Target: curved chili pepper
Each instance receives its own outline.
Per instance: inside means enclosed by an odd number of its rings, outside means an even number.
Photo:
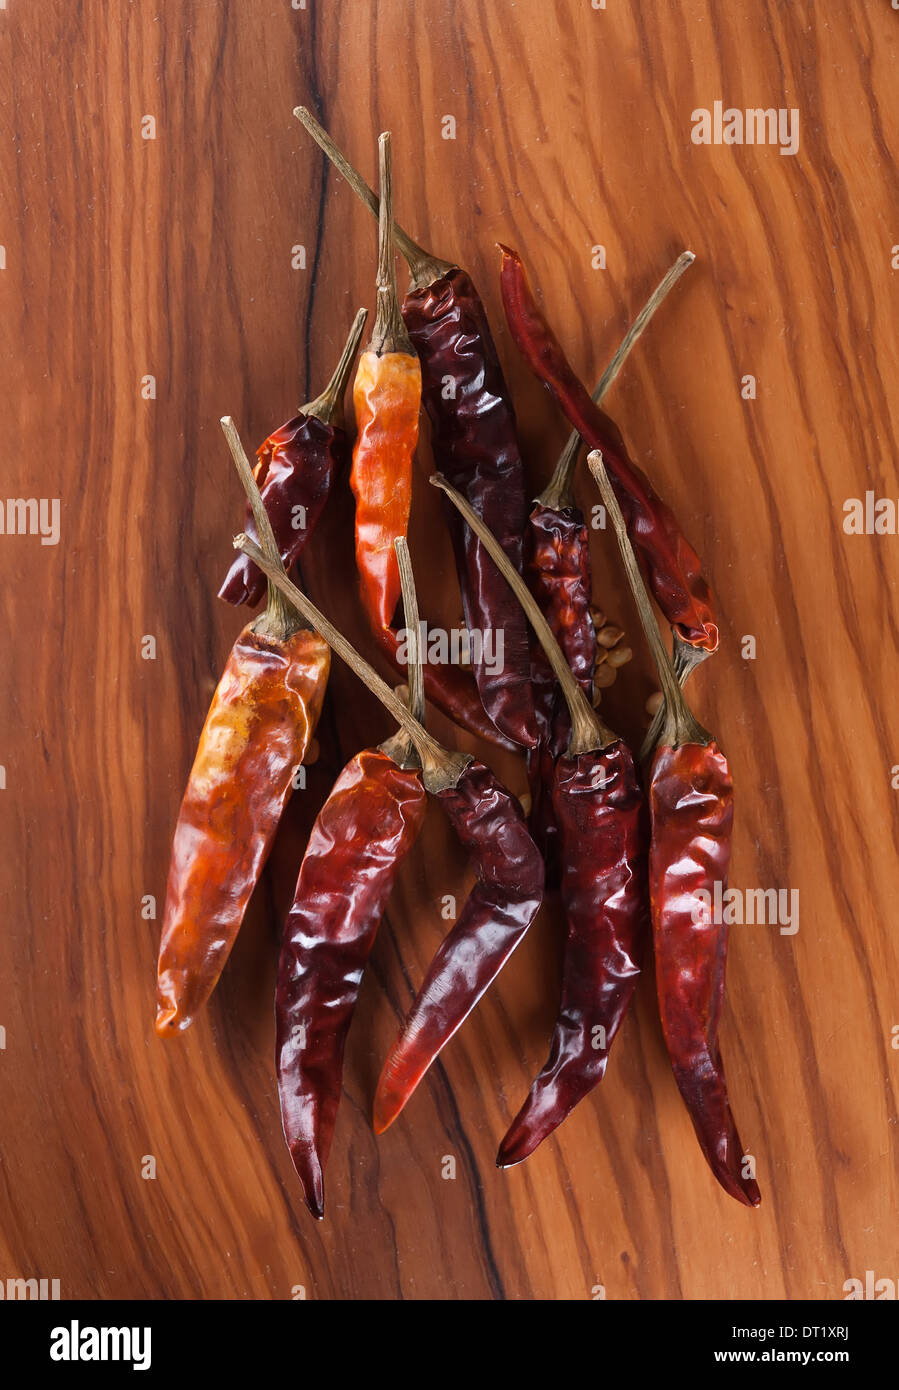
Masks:
[[[497,1164],[506,1167],[525,1159],[603,1077],[609,1049],[632,996],[646,932],[645,875],[646,835],[644,804],[629,749],[599,718],[573,674],[549,623],[496,541],[456,491],[442,478],[433,478],[474,529],[525,612],[557,680],[567,708],[570,734],[567,751],[552,766],[552,799],[560,834],[563,897],[568,927],[564,951],[560,1008],[548,1061],[500,1147]]]
[[[478,878],[459,917],[439,947],[382,1070],[374,1101],[374,1132],[382,1133],[401,1112],[432,1062],[471,1012],[523,937],[541,905],[544,879],[543,863],[528,831],[518,802],[482,763],[470,762],[455,785],[436,793],[462,845],[472,857]]]
[[[383,747],[360,752],[346,765],[318,816],[309,838],[283,939],[276,992],[277,1043],[276,1052],[282,1123],[286,1141],[311,1213],[321,1219],[324,1211],[323,1171],[330,1149],[340,1096],[344,1049],[364,969],[400,865],[420,832],[427,800],[418,769],[401,767]]]
[[[701,652],[715,652],[719,636],[708,586],[703,578],[698,557],[685,539],[669,507],[663,503],[644,474],[630,460],[618,427],[594,402],[570,366],[559,343],[534,299],[519,255],[502,245],[501,295],[511,333],[534,374],[547,386],[576,430],[592,448],[602,450],[631,537],[658,605],[681,639]]]
[[[573,479],[582,440],[576,431],[572,431],[549,482],[531,509],[525,543],[525,578],[563,652],[569,667],[588,698],[592,699],[596,652],[596,636],[591,610],[591,572],[588,534],[583,514],[574,501]],[[528,822],[547,863],[547,884],[557,882],[558,838],[550,793],[554,760],[566,750],[570,729],[567,706],[540,644],[532,654],[532,676],[540,736],[538,750],[529,752],[528,767],[532,806]],[[683,251],[659,282],[630,325],[593,394],[593,401],[599,405],[617,378],[630,353],[672,288],[696,259],[692,252]]]
[[[304,627],[271,585],[267,610],[244,629],[233,646],[208,712],[179,814],[170,866],[159,956],[156,1030],[161,1036],[186,1029],[214,989],[235,940],[291,791],[294,773],[303,760],[321,711],[330,665],[329,648],[316,633]],[[271,559],[279,561],[276,544],[260,501],[262,534]],[[222,420],[231,449],[241,451],[241,467],[252,477],[231,420]]]
[[[349,372],[356,354],[367,315],[366,309],[359,309],[335,371],[323,394],[300,408],[298,414],[268,437],[259,449],[255,475],[277,541],[281,559],[288,570],[294,565],[312,534],[324,508],[335,476],[346,461],[350,443],[343,425],[344,409],[343,400]],[[255,605],[262,598],[266,585],[265,578],[245,554],[236,554],[218,596],[233,605]],[[244,531],[258,542],[258,534],[250,505],[246,503]]]
[[[615,529],[621,553],[645,631],[656,662],[664,696],[664,714],[649,771],[650,836],[649,879],[658,1000],[664,1036],[675,1077],[708,1164],[723,1189],[745,1205],[758,1206],[761,1199],[755,1176],[749,1172],[730,1107],[718,1036],[725,981],[727,926],[714,921],[709,909],[717,883],[726,886],[733,820],[733,786],[724,753],[691,714],[657,627],[623,517],[598,451],[588,458]]]
[[[524,471],[516,436],[514,410],[480,297],[466,272],[423,251],[398,224],[393,229],[398,249],[409,264],[412,280],[402,310],[408,332],[421,360],[423,401],[432,425],[432,449],[441,468],[451,476],[499,538],[519,572],[522,565],[522,537],[526,515]],[[502,664],[477,657],[473,672],[484,708],[502,736],[518,745],[532,748],[538,737],[529,681],[529,655],[526,626],[518,609],[483,558],[475,538],[453,518],[450,523],[467,626],[478,633],[502,633],[504,647]],[[363,202],[379,217],[379,200],[306,107],[299,107],[293,112]]]
[[[663,1031],[674,1074],[708,1165],[724,1189],[738,1200],[756,1207],[761,1199],[756,1179],[743,1175],[743,1147],[730,1109],[718,1035],[724,992],[728,926],[714,923],[700,894],[713,894],[716,882],[725,889],[730,858],[734,792],[726,758],[715,742],[705,745],[658,746],[652,760],[649,793],[652,835],[649,865],[657,989]]]
[[[639,974],[647,932],[645,883],[646,843],[645,805],[629,750],[619,741],[602,750],[557,759],[552,794],[563,864],[561,891],[567,926],[563,963],[560,1008],[547,1061],[500,1146],[497,1165],[504,1168],[526,1159],[604,1076],[611,1044],[629,1005]]]
[[[457,266],[442,270],[430,284],[411,287],[403,302],[403,317],[421,360],[424,405],[431,422],[431,445],[436,466],[450,478],[498,538],[510,560],[520,572],[523,564],[522,540],[527,514],[523,466],[517,439],[514,412],[481,300],[470,277]],[[503,633],[503,668],[495,672],[486,660],[475,661],[474,674],[484,706],[497,728],[524,747],[534,746],[538,736],[530,683],[528,637],[521,611],[484,557],[477,537],[452,514],[450,524],[467,626],[474,631]]]
[[[380,1132],[399,1113],[432,1060],[470,1012],[521,939],[541,904],[544,878],[542,859],[528,832],[518,801],[500,784],[488,768],[465,755],[452,754],[441,748],[324,616],[271,563],[246,536],[238,536],[233,544],[246,551],[383,703],[411,739],[420,758],[425,789],[441,801],[462,841],[476,859],[478,879],[458,921],[441,944],[395,1048],[384,1067],[375,1101],[375,1128]]]

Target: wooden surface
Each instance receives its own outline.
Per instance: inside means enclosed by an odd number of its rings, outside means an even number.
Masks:
[[[869,490],[895,499],[898,243],[896,64],[898,16],[887,1],[823,7],[806,0],[610,0],[602,12],[585,0],[308,2],[121,5],[9,2],[0,13],[0,282],[4,495],[61,499],[61,543],[0,536],[5,657],[0,670],[3,929],[0,933],[0,1276],[59,1277],[64,1295],[106,1298],[309,1298],[505,1299],[677,1298],[841,1298],[848,1277],[896,1277],[898,998],[895,736],[898,538],[844,534],[842,503]],[[370,178],[380,129],[394,131],[397,214],[422,241],[470,268],[483,291],[513,388],[535,492],[566,433],[548,398],[536,392],[502,327],[493,243],[500,236],[520,248],[580,370],[595,379],[652,284],[684,245],[699,257],[616,385],[608,405],[704,557],[719,599],[724,649],[693,682],[696,709],[729,750],[739,797],[732,884],[799,890],[800,928],[734,927],[722,1037],[735,1110],[764,1194],[757,1213],[729,1201],[706,1172],[665,1059],[650,979],[645,979],[602,1086],[528,1163],[503,1175],[493,1168],[496,1145],[544,1058],[555,1005],[559,917],[550,907],[393,1130],[376,1142],[368,1118],[379,1063],[442,932],[440,896],[464,890],[465,869],[438,812],[404,871],[377,945],[352,1032],[323,1225],[308,1218],[282,1142],[273,1072],[272,996],[279,923],[311,819],[345,758],[389,729],[380,712],[336,661],[317,766],[291,815],[217,995],[190,1035],[166,1047],[151,1032],[158,923],[141,919],[141,898],[163,895],[173,821],[209,697],[242,618],[215,599],[242,505],[217,422],[228,411],[254,444],[324,384],[356,305],[372,302],[375,223],[324,163],[290,113],[299,100],[312,106]],[[344,482],[308,551],[303,575],[312,595],[369,652],[351,573],[351,498]],[[608,537],[596,534],[596,592],[637,650],[604,707],[610,721],[636,736],[653,678]],[[691,143],[691,111],[716,102],[800,110],[800,151]],[[425,610],[453,624],[460,607],[434,496],[420,485],[412,534]],[[522,790],[521,764],[500,756],[494,766]],[[757,400],[740,398],[744,375],[757,376]],[[593,245],[606,246],[607,269],[591,268]],[[156,661],[141,659],[144,635],[156,636]],[[306,270],[291,268],[293,245],[306,246]],[[443,116],[456,117],[456,141],[441,138]],[[140,137],[144,116],[156,116],[156,140]],[[740,656],[745,635],[757,637],[756,660]],[[141,397],[144,375],[156,376],[156,400]]]

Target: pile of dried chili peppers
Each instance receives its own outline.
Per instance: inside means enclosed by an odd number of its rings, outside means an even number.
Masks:
[[[653,958],[661,1028],[675,1077],[707,1163],[725,1191],[748,1206],[760,1203],[754,1158],[743,1150],[731,1111],[717,1036],[724,994],[726,931],[706,907],[728,872],[734,793],[725,754],[690,712],[682,689],[692,670],[718,648],[719,628],[699,557],[601,405],[630,351],[694,256],[680,256],[639,313],[592,396],[582,383],[538,302],[517,252],[501,246],[499,288],[511,337],[537,381],[546,386],[573,428],[569,442],[535,501],[518,442],[514,408],[480,295],[466,271],[421,249],[394,219],[390,135],[378,140],[379,194],[375,195],[308,110],[295,114],[378,220],[373,328],[353,380],[355,435],[345,424],[344,399],[367,316],[360,308],[326,390],[265,439],[252,468],[231,419],[221,421],[246,497],[245,524],[219,595],[232,605],[267,605],[238,635],[212,700],[176,825],[158,963],[156,1031],[163,1037],[185,1030],[209,998],[224,968],[314,734],[326,695],[332,651],[345,661],[394,718],[398,732],[379,745],[352,752],[311,827],[282,936],[276,988],[276,1067],[284,1136],[310,1212],[324,1215],[324,1177],[341,1095],[345,1044],[376,932],[426,818],[429,796],[439,803],[474,869],[474,885],[412,999],[372,1098],[376,1133],[393,1124],[438,1055],[489,988],[537,915],[546,891],[557,892],[565,922],[558,1013],[546,1060],[498,1147],[501,1169],[525,1160],[604,1077],[611,1049],[646,964]],[[632,653],[594,601],[588,526],[573,489],[584,446],[659,675],[661,694],[639,758],[599,715],[601,693]],[[407,536],[413,493],[426,476],[441,491],[468,632],[494,638],[492,662],[482,639],[470,665],[422,661],[421,623]],[[331,492],[350,485],[355,501],[355,552],[360,602],[388,683],[305,596],[298,564]],[[427,729],[427,701],[484,744],[520,752],[528,791],[514,796],[482,759],[441,746]],[[416,464],[422,408],[428,416],[430,464]],[[409,266],[410,284],[402,303],[396,290],[396,252]],[[652,599],[673,631],[670,655],[657,626]]]

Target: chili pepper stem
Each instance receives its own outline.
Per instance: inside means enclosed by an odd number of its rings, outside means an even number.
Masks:
[[[672,652],[672,661],[676,677],[681,688],[685,686],[687,680],[694,669],[713,654],[706,649],[697,647],[683,640],[676,629],[672,628],[673,645]],[[653,718],[642,745],[639,756],[641,761],[648,757],[657,742],[664,719],[665,705],[663,701]]]
[[[402,352],[412,356],[413,349],[401,315],[396,282],[393,210],[391,134],[385,131],[379,137],[379,184],[380,190],[376,311],[373,333],[368,349],[380,356],[390,353]]]
[[[406,694],[406,703],[410,713],[423,727],[425,723],[425,702],[417,596],[408,545],[405,537],[395,537],[394,544],[400,575],[407,640],[409,682]],[[383,751],[403,768],[419,766],[410,736],[405,730],[400,730],[380,746]],[[402,699],[400,688],[395,692]]]
[[[359,308],[342,351],[340,359],[328,384],[323,392],[312,401],[301,406],[298,413],[314,416],[327,425],[344,425],[344,400],[349,374],[356,356],[368,313],[365,308]]]
[[[250,464],[232,418],[225,415],[220,422],[234,462],[252,508],[259,536],[267,559],[279,569],[283,570],[279,549]],[[253,631],[283,642],[303,626],[298,612],[269,579],[266,608],[253,624]]]
[[[712,737],[697,721],[687,705],[653,613],[649,594],[636,560],[621,511],[607,475],[600,450],[593,450],[588,456],[588,463],[614,527],[621,555],[644,631],[656,664],[664,698],[664,715],[655,744],[674,747],[684,744],[699,744],[705,746],[712,742]]]
[[[378,197],[348,160],[327,132],[305,106],[297,106],[293,113],[354,192],[375,216],[379,216],[379,204]],[[452,263],[444,261],[428,253],[411,238],[400,225],[394,224],[394,235],[397,247],[408,265],[413,288],[424,288],[454,268]]]
[[[421,761],[424,785],[429,792],[436,792],[455,786],[465,769],[472,761],[470,756],[444,749],[411,714],[386,683],[330,622],[290,580],[284,572],[273,565],[250,537],[243,533],[234,537],[234,547],[249,556],[266,575],[281,591],[384,706],[396,721],[409,735]]]
[[[568,750],[570,756],[608,746],[617,741],[618,736],[604,724],[590,704],[574,677],[561,649],[541,610],[521,577],[513,567],[496,539],[464,497],[438,472],[430,477],[430,483],[445,493],[480,540],[516,596],[552,667],[568,706],[571,722],[571,734]]]
[[[666,297],[684,273],[695,262],[695,254],[687,249],[680,255],[656,287],[628,329],[615,354],[606,368],[593,394],[594,403],[600,405],[619,374],[630,353]],[[536,500],[537,504],[557,510],[573,505],[573,478],[582,439],[576,430],[571,433],[547,486]]]

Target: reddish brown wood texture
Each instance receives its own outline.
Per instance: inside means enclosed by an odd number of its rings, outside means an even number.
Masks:
[[[6,656],[0,668],[4,930],[0,934],[0,1276],[59,1277],[64,1296],[179,1298],[308,1298],[590,1299],[601,1284],[608,1298],[841,1298],[847,1277],[895,1272],[897,1003],[895,719],[898,538],[844,534],[845,498],[896,495],[897,118],[897,15],[887,3],[609,0],[604,11],[583,0],[336,3],[89,5],[11,1],[0,14],[0,283],[4,496],[61,498],[61,543],[0,536]],[[279,924],[311,818],[343,760],[389,726],[336,660],[321,747],[208,1015],[170,1047],[152,1034],[157,923],[141,919],[143,896],[162,897],[174,818],[207,703],[241,618],[215,599],[242,504],[217,422],[228,411],[254,444],[324,383],[357,304],[372,302],[375,223],[324,163],[290,113],[299,100],[312,106],[371,178],[379,130],[392,129],[398,216],[421,240],[470,267],[483,290],[514,391],[535,492],[566,431],[524,373],[498,320],[496,237],[520,248],[583,374],[596,377],[649,288],[683,245],[699,257],[617,384],[608,405],[704,556],[720,600],[723,652],[694,679],[696,709],[729,750],[738,792],[733,884],[800,890],[800,929],[734,928],[723,1036],[734,1106],[765,1197],[758,1213],[729,1202],[704,1169],[663,1052],[650,981],[645,980],[601,1088],[527,1164],[503,1175],[493,1168],[496,1145],[544,1058],[556,999],[558,915],[549,909],[396,1126],[376,1143],[368,1115],[379,1064],[442,932],[441,895],[464,891],[465,869],[437,812],[403,872],[366,981],[351,1038],[323,1226],[307,1217],[281,1138],[273,1073],[272,996]],[[303,561],[309,592],[370,653],[352,576],[351,499],[344,481]],[[638,652],[604,703],[610,720],[637,735],[653,680],[609,538],[596,534],[596,594]],[[691,110],[725,105],[799,108],[800,152],[691,144]],[[412,533],[425,612],[453,623],[459,599],[423,458]],[[522,766],[503,756],[493,766],[523,789]],[[740,398],[744,375],[758,377],[757,400]],[[156,660],[140,658],[144,634],[157,639]],[[591,268],[591,246],[602,243],[608,268]],[[306,246],[306,270],[291,268],[293,245]],[[744,635],[757,637],[756,659],[741,659]],[[141,399],[144,375],[156,377],[156,400]]]

